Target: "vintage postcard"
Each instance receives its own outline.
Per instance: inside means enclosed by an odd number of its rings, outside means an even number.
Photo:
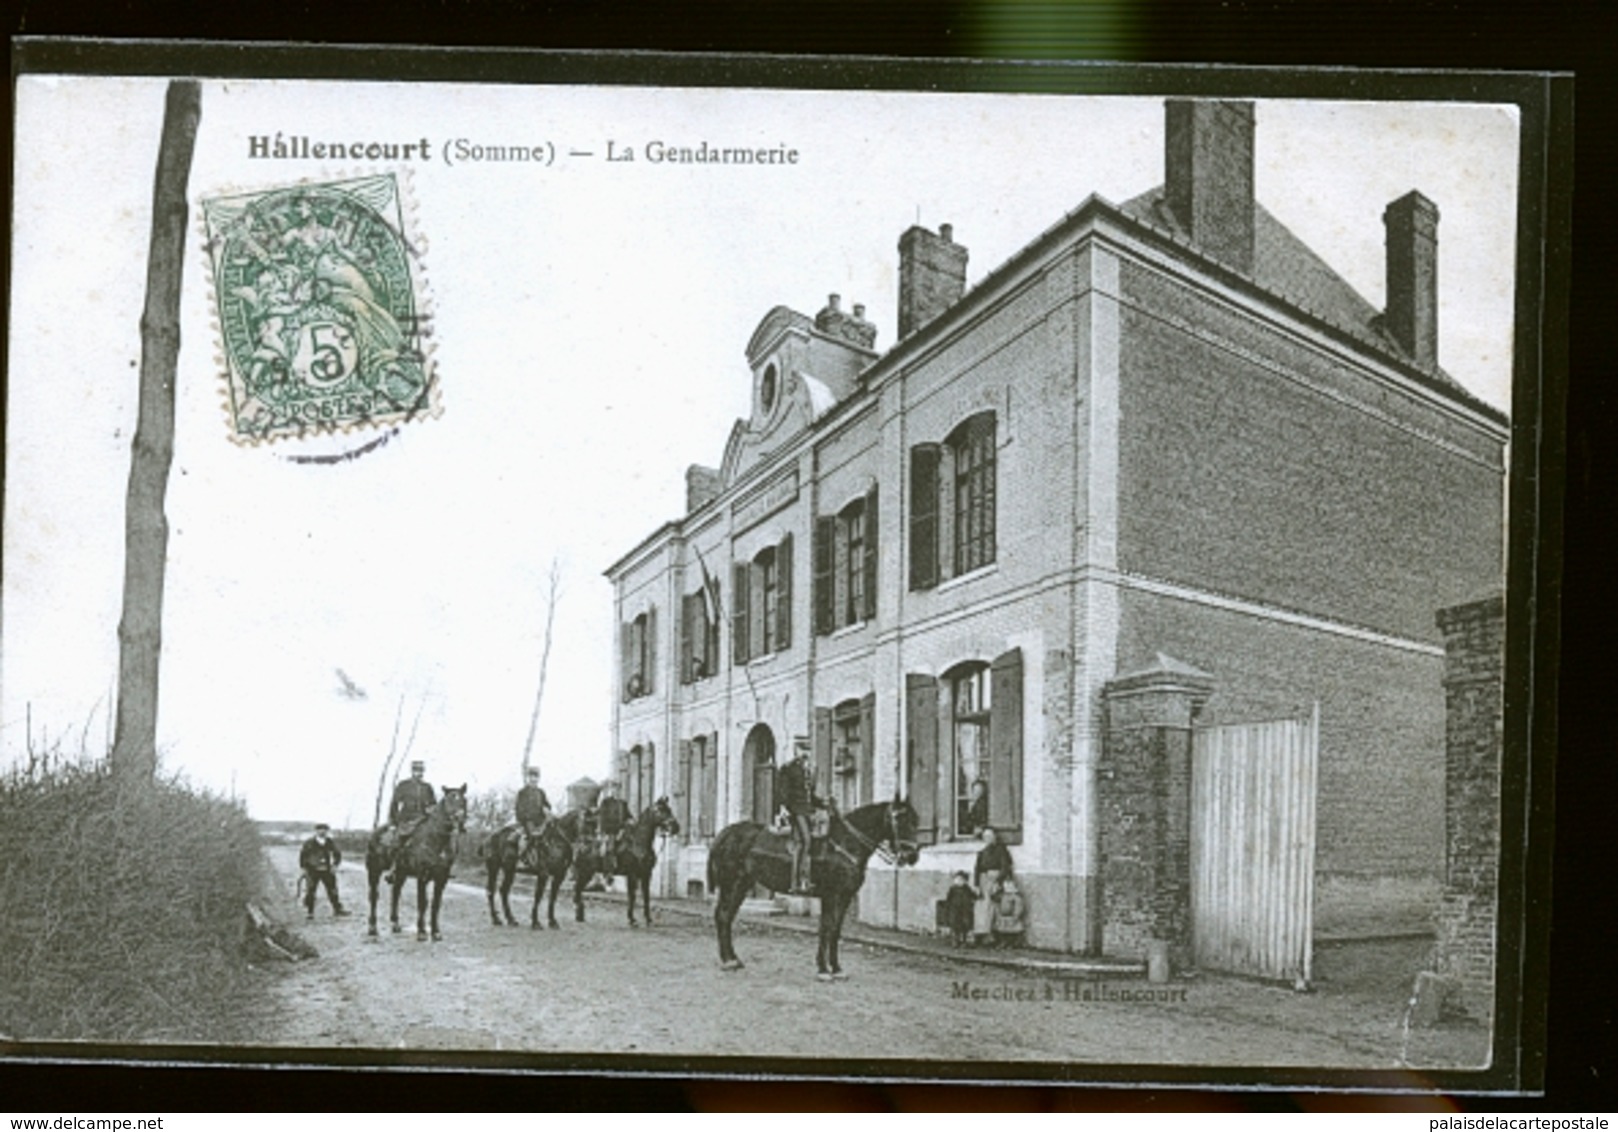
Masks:
[[[1372,78],[1086,68],[964,70],[849,62],[776,86],[769,60],[646,58],[606,83],[581,56],[399,58],[356,55],[344,81],[297,78],[273,49],[185,58],[184,74],[151,73],[137,53],[57,54],[25,48],[16,87],[4,527],[0,822],[6,915],[0,939],[0,1055],[625,1072],[1533,1089],[1539,987],[1523,971],[1545,938],[1523,901],[1532,740],[1533,652],[1540,400],[1539,262],[1519,249],[1543,239],[1547,103],[1532,84],[1409,76],[1385,98]]]

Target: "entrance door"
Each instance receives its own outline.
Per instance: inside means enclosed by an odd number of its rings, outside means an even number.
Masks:
[[[1191,898],[1194,951],[1201,967],[1307,984],[1311,976],[1318,728],[1318,705],[1308,718],[1196,728],[1193,733],[1191,779]]]
[[[756,822],[768,826],[774,817],[775,740],[768,726],[760,723],[751,730],[744,745],[744,764],[750,777],[751,812],[745,816]]]

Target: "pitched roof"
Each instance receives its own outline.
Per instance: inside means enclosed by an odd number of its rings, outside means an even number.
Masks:
[[[1311,315],[1373,349],[1411,363],[1410,357],[1387,331],[1382,312],[1376,308],[1262,205],[1255,202],[1253,282],[1288,304]],[[1196,246],[1165,204],[1162,185],[1124,202],[1118,210],[1136,220],[1161,231],[1183,245]],[[1440,368],[1435,368],[1430,375],[1445,388],[1471,399],[1466,389]]]

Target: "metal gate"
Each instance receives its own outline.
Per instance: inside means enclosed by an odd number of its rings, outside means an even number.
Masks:
[[[1193,732],[1191,806],[1191,899],[1194,953],[1201,967],[1296,982],[1311,979],[1318,728],[1318,704],[1307,718],[1197,728]]]

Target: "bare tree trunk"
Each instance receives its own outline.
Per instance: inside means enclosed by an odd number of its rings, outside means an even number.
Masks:
[[[187,186],[200,116],[200,86],[196,81],[178,80],[169,83],[155,179],[145,307],[141,321],[142,353],[139,380],[138,421],[133,440],[126,509],[126,555],[122,618],[119,628],[120,657],[116,731],[110,761],[116,773],[131,780],[150,780],[156,769],[155,743],[165,566],[168,528],[163,506],[173,453],[176,369],[180,342],[179,316],[188,212]]]
[[[524,777],[531,762],[533,749],[545,686],[549,655],[552,642],[554,618],[559,592],[560,562],[554,557],[549,570],[546,603],[547,611],[538,686],[522,760],[522,769]]]
[[[397,749],[397,742],[405,700],[405,696],[401,695],[396,713],[396,719],[389,751],[379,776],[373,818],[373,830],[380,828],[383,801],[390,770],[393,765]]]

